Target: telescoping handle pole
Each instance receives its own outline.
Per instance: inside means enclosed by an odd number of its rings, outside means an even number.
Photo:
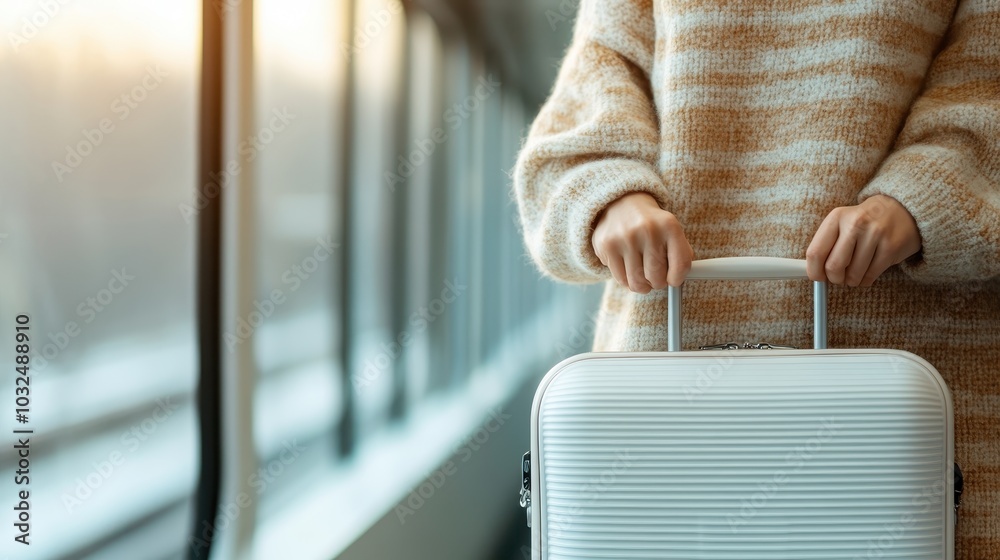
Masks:
[[[806,260],[768,257],[734,257],[709,259],[694,261],[686,281],[699,280],[764,280],[807,279]],[[827,286],[825,282],[813,282],[814,323],[813,344],[815,349],[827,349]],[[682,305],[682,287],[669,286],[668,291],[668,351],[672,352],[681,351]]]

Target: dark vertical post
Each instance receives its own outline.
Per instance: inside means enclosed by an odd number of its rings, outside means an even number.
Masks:
[[[396,337],[407,328],[408,313],[407,309],[408,239],[409,229],[408,211],[413,175],[409,175],[392,197],[393,256],[392,260],[393,278],[391,290],[392,336]],[[412,43],[413,39],[407,17],[402,60],[402,74],[397,89],[394,93],[394,105],[392,109],[396,123],[394,152],[407,157],[410,144],[410,115],[409,108],[412,73],[409,54],[413,51]],[[393,384],[389,410],[390,419],[400,419],[405,412],[406,390],[406,349],[401,347],[400,358],[393,361]]]
[[[339,356],[341,360],[343,405],[341,415],[337,424],[337,451],[342,456],[349,456],[355,445],[355,395],[352,381],[353,353],[351,337],[353,318],[350,272],[354,247],[350,237],[353,226],[351,207],[353,199],[351,190],[352,186],[354,150],[353,146],[355,91],[354,75],[355,59],[353,46],[355,42],[355,0],[347,0],[346,14],[348,29],[346,39],[351,48],[346,49],[347,55],[345,88],[342,105],[339,109],[343,118],[343,124],[338,145],[342,147],[342,163],[338,178],[339,190],[335,185],[334,211],[340,225],[339,237],[341,244],[336,272],[339,278],[336,283],[335,308],[341,314],[335,347],[339,349]]]
[[[222,125],[223,23],[221,15],[213,7],[213,0],[202,0],[202,55],[200,84],[197,189],[200,199],[208,202],[197,214],[197,253],[196,260],[197,306],[196,310],[199,363],[199,374],[196,400],[200,432],[200,469],[195,503],[194,524],[188,545],[188,557],[193,560],[208,560],[215,531],[214,522],[219,499],[222,461],[221,422],[221,277],[222,188],[211,179],[211,172],[222,169]]]

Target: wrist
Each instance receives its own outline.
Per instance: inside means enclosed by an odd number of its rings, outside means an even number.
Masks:
[[[602,214],[616,208],[629,206],[636,207],[646,207],[660,209],[659,203],[653,196],[646,192],[641,191],[637,191],[625,194],[608,204],[602,212]]]
[[[922,240],[916,220],[905,206],[893,197],[882,194],[875,194],[861,203],[869,209],[870,214],[885,225],[897,232],[900,249],[907,255],[903,258],[909,259],[920,254],[922,247]]]
[[[659,204],[653,196],[646,192],[640,191],[636,191],[627,193],[609,203],[596,215],[593,225],[595,228],[601,221],[611,210],[625,206],[632,206],[641,207],[645,206],[655,208],[660,208]]]

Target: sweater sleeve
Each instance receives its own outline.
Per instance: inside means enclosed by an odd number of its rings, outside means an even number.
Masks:
[[[922,240],[921,253],[900,265],[905,273],[920,281],[939,282],[988,279],[1000,275],[1000,0],[963,0],[957,10],[942,49],[931,64],[922,92],[913,104],[893,151],[859,195],[859,202],[877,194],[889,195],[907,208],[917,223]]]
[[[528,252],[545,274],[570,283],[591,283],[609,279],[611,275],[592,252],[591,236],[594,219],[605,206],[629,192],[648,192],[665,208],[669,208],[668,194],[656,166],[659,155],[659,128],[649,80],[655,40],[652,0],[583,0],[577,18],[573,41],[562,64],[554,89],[533,123],[514,169],[514,188]]]

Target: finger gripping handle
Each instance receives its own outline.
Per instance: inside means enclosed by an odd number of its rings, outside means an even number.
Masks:
[[[693,261],[686,280],[764,280],[807,279],[806,261],[799,259],[764,257],[730,257]],[[827,348],[827,286],[825,282],[814,282],[813,296],[814,304],[814,329],[813,344],[815,349]],[[681,351],[681,302],[682,288],[671,286],[668,290],[668,351]]]

